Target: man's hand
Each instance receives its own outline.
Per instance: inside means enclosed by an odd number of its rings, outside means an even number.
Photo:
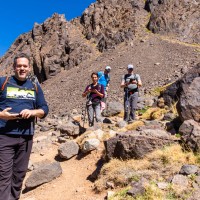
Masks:
[[[93,92],[91,91],[93,90],[89,89],[85,92],[87,92],[87,94]]]
[[[123,85],[126,87],[131,83],[129,82],[127,82]]]
[[[92,89],[91,92],[95,93],[99,93],[98,92],[96,89]]]
[[[8,112],[13,108],[9,107],[0,112],[0,118],[6,120],[15,120],[20,118],[20,117],[19,113],[12,113]]]
[[[35,117],[36,115],[35,110],[33,110],[25,109],[20,112],[20,117],[24,119],[27,119],[31,117]]]
[[[43,110],[41,109],[35,109],[33,110],[25,109],[20,112],[20,117],[24,119],[29,119],[31,117],[37,117],[42,118],[44,115],[45,114]]]
[[[137,81],[136,80],[132,80],[128,83],[133,84],[137,84]]]

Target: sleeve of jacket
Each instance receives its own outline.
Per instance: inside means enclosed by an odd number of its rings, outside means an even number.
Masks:
[[[101,85],[101,89],[100,93],[104,95],[103,96],[102,98],[106,97],[105,96],[105,92],[104,87],[105,86]]]
[[[36,109],[41,109],[43,110],[45,114],[44,114],[43,118],[46,117],[49,111],[49,109],[47,103],[45,99],[44,94],[40,85],[38,84],[37,83],[38,91],[36,95]]]

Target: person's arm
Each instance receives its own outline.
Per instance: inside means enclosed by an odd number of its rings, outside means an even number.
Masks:
[[[138,75],[137,74],[138,78],[137,83],[138,87],[141,87],[142,86],[142,82],[140,76]]]
[[[90,90],[88,85],[85,90],[82,94],[82,97],[86,97],[91,91],[91,88]]]
[[[127,87],[129,83],[126,83],[125,80],[125,76],[122,76],[122,79],[120,87],[123,88]]]
[[[108,83],[105,89],[106,93],[109,89],[109,85]]]
[[[106,88],[103,89],[106,91],[108,91],[110,84],[110,76],[108,74],[108,79]]]
[[[45,99],[44,94],[42,90],[40,85],[38,83],[37,85],[38,91],[36,93],[36,99],[35,108],[31,110],[27,109],[22,110],[20,113],[21,117],[27,119],[31,117],[37,117],[42,118],[46,117],[49,111],[49,109],[47,103]]]

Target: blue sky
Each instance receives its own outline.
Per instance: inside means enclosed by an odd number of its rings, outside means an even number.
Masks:
[[[12,0],[14,1],[6,0],[2,0],[0,6],[0,57],[5,54],[11,45],[20,34],[25,33],[29,31],[33,28],[34,22],[42,23],[48,18],[52,16],[54,12],[61,14],[65,14],[66,19],[69,20],[78,16],[81,16],[82,12],[92,3],[97,1],[93,0],[36,0],[32,1],[26,0]]]

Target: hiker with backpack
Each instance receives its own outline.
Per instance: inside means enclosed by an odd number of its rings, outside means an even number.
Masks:
[[[135,113],[137,106],[138,97],[139,93],[139,87],[143,86],[142,85],[142,84],[139,74],[136,74],[132,71],[134,70],[134,66],[131,64],[129,64],[127,68],[128,73],[122,76],[121,87],[122,88],[124,88],[124,120],[128,122],[133,122],[131,121],[135,120]]]
[[[104,71],[100,71],[96,74],[98,74],[98,83],[103,85],[104,86],[104,90],[105,94],[103,99],[102,97],[101,104],[101,112],[104,108],[105,109],[107,97],[108,96],[108,92],[110,80],[110,74],[109,74],[111,70],[111,67],[110,66],[106,66]]]
[[[14,58],[13,68],[14,72],[14,76],[6,77],[0,77],[0,89],[1,87],[0,96],[0,200],[16,200],[20,198],[20,194],[22,187],[22,183],[27,171],[29,159],[32,147],[33,141],[33,137],[35,126],[35,121],[36,117],[43,118],[48,114],[48,106],[45,100],[43,92],[39,84],[34,84],[31,80],[27,78],[28,75],[31,70],[29,57],[25,54],[20,54]]]
[[[86,97],[87,96],[86,106],[87,108],[89,124],[90,127],[94,125],[94,115],[95,113],[96,121],[97,122],[101,122],[101,118],[100,103],[102,99],[104,96],[104,86],[98,83],[98,77],[97,73],[92,73],[91,76],[92,80],[92,84],[89,84],[86,88],[82,95],[82,97]]]

